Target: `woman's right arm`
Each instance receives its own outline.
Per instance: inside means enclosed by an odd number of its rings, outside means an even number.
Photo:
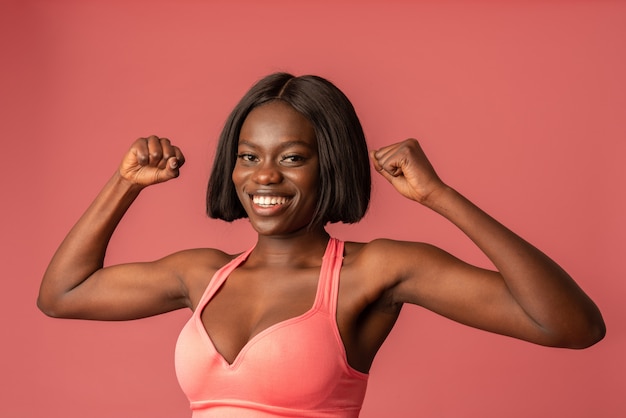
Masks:
[[[152,136],[135,141],[125,156],[119,168],[64,239],[52,259],[43,277],[37,302],[39,308],[46,314],[53,317],[110,320],[133,319],[157,314],[184,307],[189,305],[186,288],[181,278],[177,267],[185,256],[179,253],[154,262],[126,264],[103,268],[103,263],[108,243],[115,229],[130,206],[144,188],[153,184],[164,182],[177,177],[185,159],[178,147],[171,145],[168,139]]]

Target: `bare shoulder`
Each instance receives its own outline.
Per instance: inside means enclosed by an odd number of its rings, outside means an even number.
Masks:
[[[184,284],[187,290],[188,297],[193,307],[196,306],[214,274],[222,267],[227,264],[240,254],[228,254],[218,249],[208,248],[197,248],[179,251],[163,258],[156,262],[176,274]]]
[[[183,270],[192,269],[218,269],[222,266],[238,256],[238,254],[228,254],[218,249],[210,248],[196,248],[194,249],[188,249],[176,252],[163,258],[161,261],[165,263],[171,263],[180,266]]]
[[[354,295],[360,295],[362,306],[375,306],[387,309],[400,306],[405,299],[399,297],[408,280],[415,282],[416,278],[432,276],[435,270],[444,262],[448,261],[449,255],[444,251],[430,244],[419,242],[400,241],[389,239],[377,239],[366,243],[346,242],[345,248],[344,267],[342,271],[342,279],[344,288]]]
[[[455,264],[456,258],[445,251],[431,244],[420,242],[403,241],[388,239],[376,239],[367,243],[346,243],[346,252],[344,264],[354,269],[361,278],[385,290],[389,290],[395,287],[407,279],[415,280],[416,278],[435,275],[442,266]]]
[[[389,239],[376,239],[366,243],[356,242],[346,242],[344,264],[347,270],[356,272],[362,279],[370,282],[377,282],[377,285],[388,289],[398,283],[409,271],[413,272],[417,269],[427,266],[441,250],[429,244],[418,242],[401,241]]]
[[[431,257],[443,251],[433,245],[421,242],[413,242],[379,238],[366,243],[350,242],[345,242],[345,251],[346,263],[356,263],[361,265],[366,268],[370,268],[380,265],[385,265],[385,267],[394,267],[387,264],[392,261],[400,266],[409,264],[414,268],[416,264],[428,262]]]

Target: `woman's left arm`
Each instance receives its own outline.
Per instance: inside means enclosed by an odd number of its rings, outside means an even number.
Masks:
[[[395,292],[403,302],[417,303],[458,321],[487,330],[509,335],[543,345],[576,348],[585,348],[601,340],[605,333],[605,326],[600,312],[594,303],[564,270],[543,253],[491,217],[452,188],[441,181],[416,140],[410,139],[371,152],[374,167],[403,195],[439,213],[458,227],[480,248],[496,267],[496,272],[471,266],[435,248],[424,246],[419,247],[425,257],[420,262],[424,264],[413,273],[404,274],[405,279],[399,283]],[[400,249],[395,252],[400,258],[404,252]]]

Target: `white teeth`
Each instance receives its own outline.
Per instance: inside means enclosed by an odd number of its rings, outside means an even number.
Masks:
[[[259,206],[268,207],[276,205],[280,205],[286,203],[288,199],[284,197],[276,196],[256,196],[256,194],[253,198],[253,203]]]

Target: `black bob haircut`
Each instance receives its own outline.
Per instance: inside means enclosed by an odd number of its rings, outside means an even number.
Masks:
[[[339,89],[326,79],[312,75],[296,77],[287,73],[274,73],[258,81],[243,97],[230,114],[220,136],[207,189],[206,204],[208,216],[230,222],[248,216],[239,200],[231,177],[235,166],[240,131],[245,119],[254,108],[273,101],[281,101],[288,104],[305,117],[313,126],[317,141],[320,170],[320,194],[314,216],[309,226],[323,225],[336,222],[357,223],[366,213],[370,199],[371,179],[368,151],[362,127],[351,102]]]

